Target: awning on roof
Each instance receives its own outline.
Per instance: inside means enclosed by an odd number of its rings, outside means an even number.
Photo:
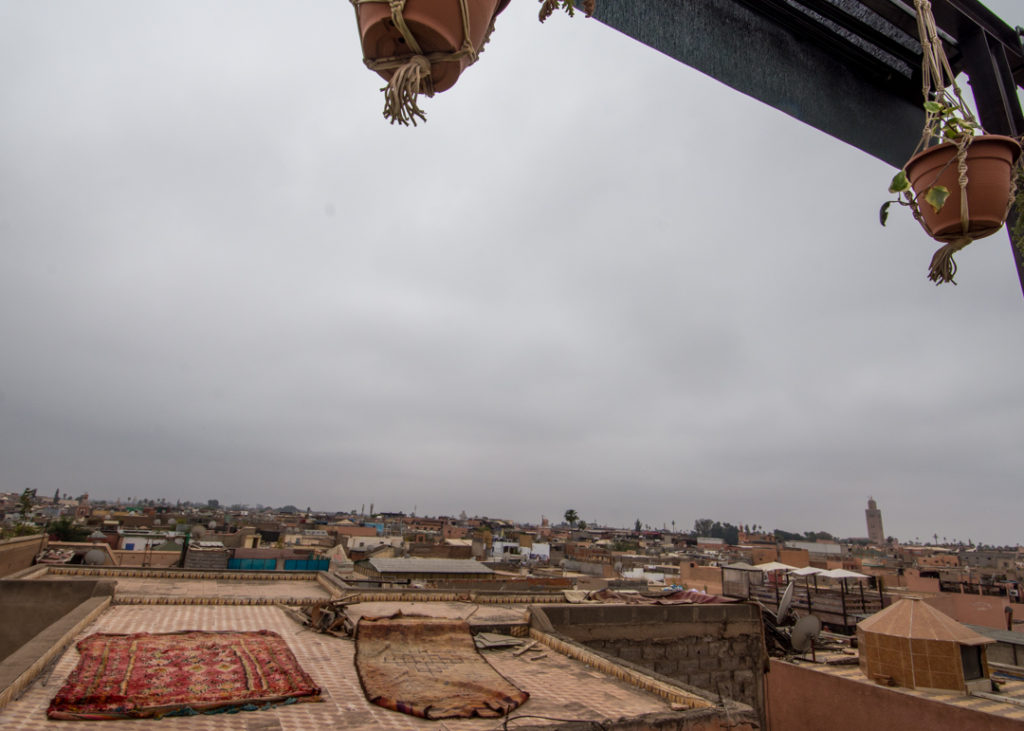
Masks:
[[[809,576],[817,574],[821,575],[826,573],[826,571],[819,568],[809,566],[790,571],[790,576]]]
[[[755,565],[754,568],[765,572],[794,570],[796,567],[783,563],[774,561]]]
[[[817,575],[824,577],[838,579],[853,578],[869,578],[867,575],[843,569],[832,569],[834,570],[824,571]]]

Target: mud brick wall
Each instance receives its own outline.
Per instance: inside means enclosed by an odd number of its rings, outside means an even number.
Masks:
[[[767,660],[760,609],[754,604],[707,604],[703,605],[591,605],[545,606],[543,610],[556,631],[596,651],[613,656],[692,686],[751,706],[764,719],[764,676]]]

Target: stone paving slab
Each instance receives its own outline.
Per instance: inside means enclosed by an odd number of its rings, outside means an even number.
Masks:
[[[312,729],[342,728],[363,731],[382,729],[491,731],[502,727],[503,719],[469,719],[429,721],[392,712],[366,702],[354,668],[354,642],[304,630],[274,606],[129,605],[111,607],[79,637],[96,632],[166,632],[192,629],[249,631],[268,628],[284,637],[304,669],[323,688],[324,703],[298,703],[269,710],[225,715],[110,721],[49,721],[45,713],[49,703],[78,661],[78,652],[71,648],[59,659],[45,685],[38,679],[23,696],[0,712],[0,729],[7,731],[153,731],[158,726],[161,731],[308,731]],[[606,721],[672,710],[666,701],[550,650],[515,657],[512,650],[488,650],[483,655],[499,672],[532,696],[513,716],[547,716],[561,719]]]

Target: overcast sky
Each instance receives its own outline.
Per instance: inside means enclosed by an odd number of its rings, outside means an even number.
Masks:
[[[1017,543],[1022,533],[1024,302],[1005,234],[977,242],[959,255],[958,286],[934,287],[924,276],[935,245],[902,210],[882,229],[876,220],[892,168],[582,16],[536,23],[537,3],[516,0],[499,19],[490,46],[453,89],[424,102],[429,122],[414,129],[388,125],[381,115],[380,79],[362,66],[352,8],[341,0],[182,2],[0,0],[0,491],[87,492],[98,498],[157,497],[282,505],[488,515],[535,521],[575,508],[584,521],[690,525],[698,518],[864,536],[866,500],[876,497],[888,535]],[[1015,0],[988,3],[1011,25],[1024,25],[1024,6]]]

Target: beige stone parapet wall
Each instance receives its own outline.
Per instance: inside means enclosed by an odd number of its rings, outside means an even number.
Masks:
[[[47,536],[42,534],[0,540],[0,579],[23,570],[31,566],[37,554],[41,552],[46,546]]]

